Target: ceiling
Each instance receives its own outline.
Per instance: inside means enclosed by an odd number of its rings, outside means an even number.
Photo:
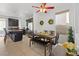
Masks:
[[[25,18],[23,17],[28,18],[33,17],[33,12],[34,12],[38,9],[34,8],[31,7],[33,6],[40,6],[40,3],[0,3],[0,16],[10,16],[14,17]],[[47,6],[51,5],[49,6],[55,6],[55,9],[51,11],[56,11],[66,9],[68,9],[69,5],[70,5],[72,4],[64,3],[66,4],[62,3],[54,3],[50,4],[52,3],[49,4],[48,2]]]

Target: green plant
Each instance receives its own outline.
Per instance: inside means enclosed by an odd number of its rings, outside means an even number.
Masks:
[[[44,23],[44,21],[42,19],[40,22],[40,25],[43,25]]]
[[[74,43],[73,32],[72,27],[69,28],[68,37],[68,42],[70,42]]]
[[[51,24],[55,23],[54,22],[54,20],[53,19],[49,19],[48,23]]]
[[[76,55],[77,52],[75,48],[76,48],[76,47],[75,43],[71,42],[64,42],[63,45],[64,48],[66,48],[66,53],[69,57],[70,56]]]

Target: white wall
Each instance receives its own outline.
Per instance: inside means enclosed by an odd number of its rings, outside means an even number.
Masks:
[[[79,53],[79,4],[75,4],[74,7],[74,14],[73,14],[75,21],[74,22],[75,34],[75,40],[77,47],[78,55]]]
[[[50,30],[48,31],[53,30],[55,31],[55,24],[49,25],[48,22],[49,19],[53,19],[55,23],[55,17],[54,12],[48,12],[46,13],[34,13],[33,19],[34,21],[34,31],[41,32],[43,32],[45,30]],[[40,21],[43,20],[44,21],[44,25],[40,25]]]
[[[26,20],[22,18],[20,18],[19,21],[19,28],[22,29],[23,29],[24,26],[26,29]]]

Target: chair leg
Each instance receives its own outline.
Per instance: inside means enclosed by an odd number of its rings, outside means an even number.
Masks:
[[[4,40],[5,45],[6,43],[7,35],[5,35]]]
[[[31,40],[30,38],[29,45],[31,48]]]
[[[49,56],[52,56],[52,45],[50,43],[49,50],[49,54],[50,52]]]

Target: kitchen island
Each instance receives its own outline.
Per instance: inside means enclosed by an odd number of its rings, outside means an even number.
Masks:
[[[16,30],[12,29],[14,30],[8,30],[10,37],[14,42],[21,41],[23,37],[23,30],[18,30],[20,29]]]

